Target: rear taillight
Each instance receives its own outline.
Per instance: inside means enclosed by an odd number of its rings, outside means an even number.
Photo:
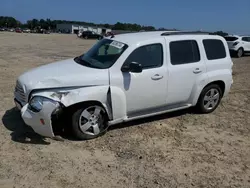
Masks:
[[[240,42],[235,42],[234,41],[233,46],[235,46]]]

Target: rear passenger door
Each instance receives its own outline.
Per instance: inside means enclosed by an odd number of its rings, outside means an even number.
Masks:
[[[206,80],[207,78],[205,64],[201,57],[200,48],[197,40],[182,40],[169,40],[169,54],[170,54],[168,66],[169,71],[168,90],[167,104],[169,105],[182,106],[187,105],[192,103],[192,96],[196,94],[193,92],[201,80]]]

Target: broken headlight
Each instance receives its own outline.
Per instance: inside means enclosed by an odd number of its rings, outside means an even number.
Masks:
[[[60,103],[54,100],[41,96],[33,96],[35,97],[31,98],[30,102],[29,100],[28,109],[29,109],[34,112],[40,112],[43,108],[46,103],[52,103],[55,108],[60,107]]]
[[[42,110],[44,97],[36,96],[32,98],[29,103],[28,108],[29,109],[34,112],[38,112]]]

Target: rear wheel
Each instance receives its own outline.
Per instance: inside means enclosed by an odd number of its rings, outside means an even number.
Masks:
[[[239,58],[243,56],[244,52],[243,48],[240,48],[237,52],[237,57]]]
[[[203,90],[200,95],[197,105],[198,110],[202,113],[210,113],[214,111],[218,106],[221,100],[222,96],[222,91],[220,87],[216,84],[212,84],[203,89]]]
[[[84,39],[88,39],[88,36],[85,36]]]
[[[82,140],[91,139],[98,137],[106,133],[108,127],[107,124],[107,116],[105,111],[104,108],[98,105],[90,105],[86,106],[81,109],[76,110],[73,114],[72,118],[72,122],[73,132],[74,134],[77,138]]]

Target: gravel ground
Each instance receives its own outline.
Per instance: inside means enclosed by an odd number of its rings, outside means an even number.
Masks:
[[[42,138],[25,125],[21,119],[18,111],[14,108],[13,93],[16,78],[23,72],[29,69],[58,60],[62,60],[80,55],[90,47],[96,41],[79,39],[74,35],[59,35],[21,34],[0,32],[0,99],[0,153],[0,188],[11,187],[42,187],[46,188],[63,187],[120,187],[144,187],[153,188],[162,187],[166,188],[171,187],[237,187],[244,188],[250,187],[250,83],[248,79],[250,75],[250,56],[239,59],[234,59],[234,83],[229,96],[224,99],[219,107],[214,113],[206,115],[194,114],[192,110],[186,110],[132,122],[111,127],[107,134],[94,140],[86,141],[75,141],[69,137],[61,141]]]

